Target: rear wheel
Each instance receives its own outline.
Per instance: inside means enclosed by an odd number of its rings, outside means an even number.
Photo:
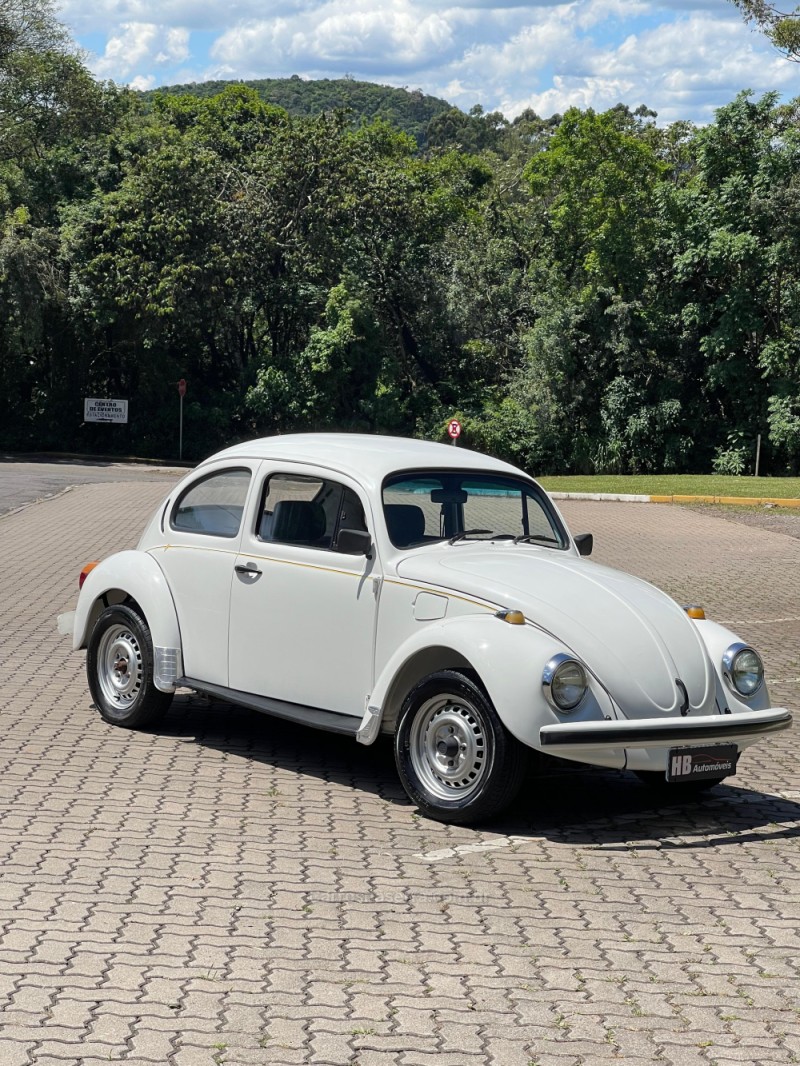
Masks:
[[[101,716],[109,723],[128,728],[141,728],[154,724],[164,715],[172,700],[172,693],[165,693],[155,688],[153,681],[153,649],[150,631],[146,621],[134,608],[124,605],[116,605],[103,611],[96,623],[89,640],[87,652],[87,674],[89,687],[95,704]]]
[[[512,801],[522,784],[527,763],[527,750],[505,729],[487,695],[471,678],[459,672],[446,670],[430,675],[413,688],[403,704],[395,737],[395,759],[401,781],[409,796],[425,814],[437,820],[452,823],[467,823],[486,819],[500,812]]]

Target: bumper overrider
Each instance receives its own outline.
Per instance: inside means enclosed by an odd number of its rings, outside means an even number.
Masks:
[[[793,717],[784,707],[766,710],[665,720],[661,718],[558,723],[544,726],[540,729],[540,746],[552,754],[575,752],[582,749],[641,747],[668,747],[710,741],[730,741],[758,737],[790,728]]]

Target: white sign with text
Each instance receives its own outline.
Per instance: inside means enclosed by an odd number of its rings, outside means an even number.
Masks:
[[[119,399],[84,398],[84,422],[93,422],[128,423],[128,401]]]

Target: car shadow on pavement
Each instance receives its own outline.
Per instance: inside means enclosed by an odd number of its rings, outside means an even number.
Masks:
[[[760,792],[726,782],[695,798],[654,791],[640,783],[632,773],[591,768],[571,767],[545,775],[530,773],[515,803],[505,814],[476,828],[519,838],[534,838],[575,845],[638,850],[712,847],[800,837],[800,803],[783,796]],[[389,738],[381,738],[371,747],[363,747],[349,737],[317,731],[216,700],[180,694],[158,732],[162,735],[190,739],[200,746],[275,768],[310,776],[332,785],[343,785],[407,810],[410,816],[417,811],[398,782]]]

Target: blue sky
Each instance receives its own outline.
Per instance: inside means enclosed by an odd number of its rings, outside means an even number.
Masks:
[[[420,88],[466,109],[479,102],[486,110],[501,109],[510,119],[528,106],[544,117],[573,105],[601,110],[621,101],[633,107],[643,103],[657,111],[661,123],[685,118],[700,123],[711,120],[715,108],[729,101],[741,89],[778,90],[786,99],[800,95],[800,65],[783,60],[759,34],[746,26],[730,0],[576,0],[570,4],[538,0],[498,4],[483,0],[382,0],[203,0],[64,0],[59,13],[89,55],[89,65],[98,76],[142,88],[193,81],[289,76],[361,78],[390,85]]]

